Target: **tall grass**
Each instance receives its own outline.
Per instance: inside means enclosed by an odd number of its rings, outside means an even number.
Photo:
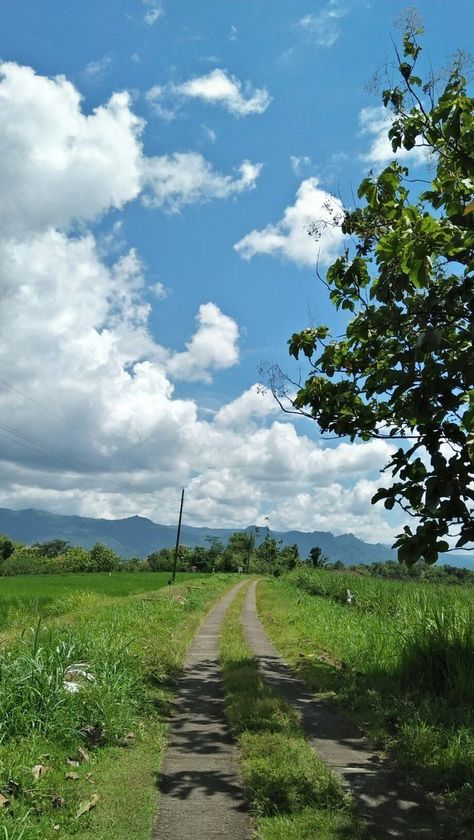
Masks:
[[[434,584],[384,580],[322,570],[300,570],[280,580],[260,584],[258,598],[260,614],[272,638],[299,673],[316,691],[325,693],[354,716],[376,745],[392,753],[406,770],[433,790],[462,802],[474,777],[474,674],[474,615],[471,589]],[[353,596],[347,603],[347,588]]]
[[[144,840],[148,837],[156,797],[155,776],[164,742],[164,722],[175,676],[179,671],[183,654],[206,606],[233,581],[194,575],[192,585],[113,598],[94,593],[63,594],[62,603],[67,613],[38,621],[22,632],[12,630],[0,650],[0,791],[10,802],[0,810],[0,840],[25,838],[86,837]],[[86,675],[78,676],[80,690],[71,694],[63,685],[69,666],[80,663]],[[90,799],[92,793],[98,793],[99,803],[92,813],[75,820],[79,802]],[[44,764],[44,775],[34,778],[33,767]],[[140,801],[141,812],[132,818],[136,801]],[[108,781],[113,778],[123,779],[119,786]],[[67,780],[71,769],[75,780]]]

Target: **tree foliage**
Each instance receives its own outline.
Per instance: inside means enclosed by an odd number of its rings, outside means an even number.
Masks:
[[[456,536],[456,548],[474,542],[473,506],[474,494],[473,450],[474,388],[473,320],[474,312],[474,100],[469,97],[460,61],[455,61],[440,95],[433,77],[424,82],[418,74],[421,29],[407,28],[398,68],[400,83],[383,91],[383,103],[394,112],[389,134],[393,151],[423,146],[428,155],[427,168],[434,176],[423,190],[396,159],[379,174],[370,173],[361,183],[357,194],[364,204],[344,214],[342,229],[349,245],[328,271],[325,280],[332,304],[350,315],[343,339],[332,339],[327,326],[313,326],[291,336],[288,352],[296,358],[307,357],[311,366],[309,377],[292,400],[294,409],[315,419],[323,432],[358,439],[386,438],[400,442],[385,470],[391,470],[392,484],[380,488],[371,502],[383,501],[388,510],[398,505],[415,520],[412,527],[406,526],[395,542],[400,559],[411,565],[421,558],[430,563],[450,547],[446,536]]]

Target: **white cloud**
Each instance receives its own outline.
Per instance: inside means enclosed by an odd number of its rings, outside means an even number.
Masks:
[[[61,75],[51,79],[35,74],[31,68],[5,63],[0,66],[0,119],[1,131],[0,180],[2,184],[2,199],[0,205],[0,223],[3,233],[16,234],[30,230],[45,230],[51,226],[65,229],[76,221],[85,222],[92,221],[112,208],[120,209],[146,190],[145,202],[152,207],[164,206],[174,211],[185,204],[210,198],[225,198],[254,186],[260,170],[260,165],[243,161],[236,176],[218,174],[202,156],[191,152],[162,157],[146,157],[140,142],[145,123],[132,112],[130,96],[125,92],[113,94],[108,102],[86,116],[81,109],[81,96],[74,86]]]
[[[98,60],[88,63],[85,68],[84,73],[89,79],[98,80],[104,77],[107,72],[110,69],[112,62],[110,55],[106,55]]]
[[[150,287],[150,290],[155,297],[159,300],[167,299],[168,295],[168,290],[162,282],[158,281]]]
[[[237,428],[246,427],[258,420],[263,420],[270,416],[281,416],[281,411],[276,401],[270,391],[255,384],[231,402],[223,406],[216,414],[214,420],[216,425],[222,427]]]
[[[302,267],[314,266],[318,259],[324,264],[331,262],[339,252],[344,239],[337,222],[343,211],[340,201],[319,187],[317,178],[313,177],[303,181],[298,189],[295,203],[285,209],[282,219],[260,230],[255,229],[234,245],[235,250],[245,259],[249,259],[258,254],[278,256],[291,261]],[[320,234],[317,240],[307,233],[315,224],[320,225]]]
[[[205,136],[209,141],[213,143],[216,141],[217,137],[216,131],[213,129],[204,124],[201,127]]]
[[[346,15],[348,11],[338,0],[329,0],[325,7],[318,14],[309,14],[305,16],[298,21],[297,26],[310,40],[318,46],[325,47],[330,47],[334,45],[340,36],[340,31],[338,21]]]
[[[409,151],[402,148],[394,153],[388,136],[388,132],[392,124],[391,114],[382,106],[363,108],[359,114],[360,134],[371,138],[371,145],[369,151],[361,156],[361,159],[375,166],[382,166],[394,159],[403,160],[410,160],[414,165],[426,163],[427,157],[426,149],[415,147]]]
[[[236,364],[239,358],[238,345],[239,330],[235,321],[228,316],[224,315],[214,303],[207,303],[200,306],[196,319],[197,323],[197,330],[192,338],[186,345],[186,351],[173,354],[166,365],[166,370],[173,378],[191,381],[200,380],[206,382],[211,382],[211,371],[219,369],[225,369]]]
[[[176,107],[164,104],[164,99],[167,94],[167,89],[163,86],[157,84],[153,86],[146,92],[145,97],[153,113],[154,114],[167,122],[171,122],[176,118],[178,111]]]
[[[144,162],[144,176],[147,189],[143,200],[148,207],[163,207],[171,212],[177,212],[186,204],[205,201],[214,198],[227,198],[254,187],[261,170],[261,164],[255,164],[245,160],[239,167],[234,176],[224,174],[215,171],[212,166],[201,154],[194,152],[184,152],[153,158],[147,158]]]
[[[162,3],[158,0],[143,0],[144,5],[148,7],[144,15],[143,20],[148,26],[152,26],[156,23],[159,18],[163,16],[164,12]]]
[[[200,99],[209,104],[219,104],[235,116],[246,116],[250,114],[262,114],[268,107],[272,98],[265,89],[254,88],[248,81],[244,85],[234,76],[230,76],[224,69],[216,68],[207,75],[193,78],[179,85],[173,85],[173,92],[183,97]]]
[[[308,156],[298,156],[290,155],[290,164],[293,171],[296,176],[301,177],[309,172],[313,167],[312,159]]]
[[[34,506],[64,513],[114,517],[141,513],[157,521],[175,522],[178,486],[188,486],[186,520],[195,524],[242,526],[271,511],[273,527],[314,527],[324,520],[326,527],[381,537],[386,512],[364,507],[368,493],[362,483],[388,461],[388,443],[325,446],[298,432],[290,420],[280,421],[273,400],[254,386],[203,421],[197,400],[177,396],[174,383],[181,379],[206,381],[238,362],[238,324],[210,301],[199,308],[196,330],[185,345],[166,346],[150,335],[151,292],[157,307],[163,294],[162,283],[146,288],[145,269],[137,251],[125,247],[123,228],[115,212],[108,231],[98,240],[85,224],[139,197],[148,179],[148,203],[170,209],[214,196],[224,198],[253,186],[260,167],[245,162],[236,176],[218,174],[201,156],[191,153],[146,159],[139,138],[144,125],[132,112],[127,94],[119,94],[87,116],[81,112],[79,92],[63,78],[46,79],[15,65],[4,65],[0,86],[0,171],[2,194],[0,201],[0,350],[1,360],[0,405],[3,427],[0,431],[0,504],[7,507]],[[297,219],[306,218],[299,204],[319,191],[314,180],[301,185],[296,204],[278,225],[279,236],[290,240]],[[301,260],[301,248],[292,241],[276,250]],[[73,220],[81,220],[80,233],[71,228]],[[117,243],[123,253],[114,259]]]
[[[75,220],[89,221],[111,208],[120,208],[127,202],[137,197],[141,188],[141,171],[142,151],[139,139],[144,123],[130,111],[130,100],[127,93],[115,93],[106,105],[98,107],[88,116],[81,112],[81,97],[73,85],[61,76],[50,79],[36,75],[32,69],[5,62],[0,67],[0,115],[1,135],[0,180],[2,184],[2,199],[0,205],[0,225],[4,233],[43,229],[52,226],[66,227]]]

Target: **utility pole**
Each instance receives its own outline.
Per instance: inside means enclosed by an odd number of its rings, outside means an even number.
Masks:
[[[176,543],[174,556],[173,573],[172,571],[171,583],[174,583],[176,575],[177,562],[178,558],[179,544],[181,525],[184,499],[184,487],[182,490],[180,508],[178,525]]]

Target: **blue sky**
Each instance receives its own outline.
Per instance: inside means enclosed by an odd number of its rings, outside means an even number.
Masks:
[[[3,463],[0,505],[20,508],[32,505],[60,512],[112,517],[139,513],[161,522],[174,521],[180,486],[187,486],[187,522],[240,527],[270,517],[271,527],[351,531],[370,541],[389,540],[401,521],[369,503],[389,451],[386,443],[322,442],[310,421],[290,421],[257,386],[259,361],[275,361],[294,374],[285,346],[289,336],[312,320],[342,328],[315,276],[317,259],[323,270],[344,244],[337,230],[317,244],[306,235],[305,226],[325,213],[324,204],[350,206],[363,173],[388,161],[385,118],[378,97],[366,87],[376,70],[394,62],[392,39],[401,40],[394,23],[406,3],[358,0],[210,2],[167,0],[3,0],[0,16],[0,125],[3,195],[0,283],[4,301],[0,399],[7,428],[0,430],[0,455]],[[474,16],[472,3],[433,0],[416,5],[425,23],[424,52],[435,68],[442,68],[456,49],[469,50]],[[424,166],[416,151],[405,159],[409,166]]]

